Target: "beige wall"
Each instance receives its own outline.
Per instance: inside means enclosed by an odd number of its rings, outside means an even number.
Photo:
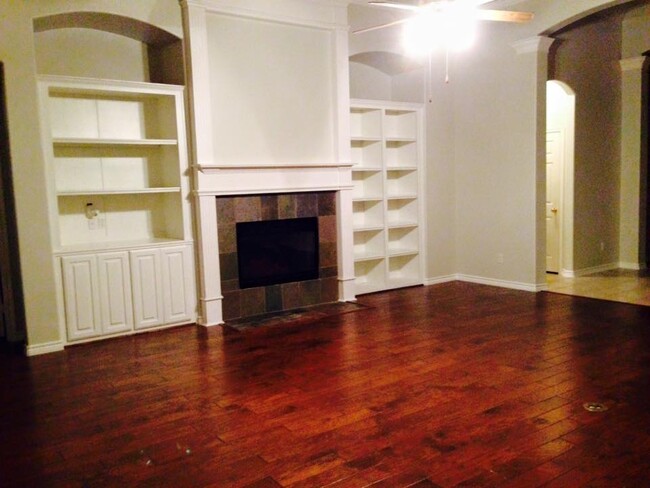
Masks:
[[[149,71],[146,45],[142,42],[118,35],[90,29],[60,29],[36,33],[34,37],[36,58],[37,72],[41,74],[74,76],[135,81],[147,81],[149,77]]]
[[[32,28],[32,18],[69,11],[98,11],[128,16],[153,24],[182,38],[182,27],[180,7],[175,0],[139,0],[135,2],[126,2],[119,0],[50,0],[46,2],[35,0],[0,2],[0,59],[5,66],[8,121],[16,206],[28,341],[29,346],[44,346],[61,340],[57,320],[57,308],[54,269],[51,252],[45,163],[40,142],[40,126],[37,103],[35,46]],[[95,63],[104,63],[101,50],[94,57]],[[60,52],[59,56],[66,56],[68,52]]]
[[[576,92],[575,136],[574,267],[579,270],[618,262],[620,158],[621,142],[620,134],[621,118],[621,77],[619,63],[621,56],[622,31],[620,16],[597,19],[556,35],[558,48],[552,57],[550,78],[563,81]]]

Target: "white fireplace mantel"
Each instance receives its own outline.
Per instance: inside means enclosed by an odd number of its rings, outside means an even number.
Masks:
[[[347,3],[336,0],[313,0],[309,2],[250,0],[187,0],[182,2],[186,33],[186,57],[189,61],[190,112],[193,135],[193,177],[198,241],[200,324],[215,325],[223,322],[217,226],[216,196],[249,195],[322,191],[335,191],[337,196],[337,228],[339,300],[354,300],[352,177],[349,138],[349,95]]]

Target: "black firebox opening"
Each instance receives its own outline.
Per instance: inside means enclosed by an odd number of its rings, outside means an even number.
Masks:
[[[318,217],[253,222],[242,222],[236,224],[238,262],[240,289],[315,279],[319,279],[319,258]]]

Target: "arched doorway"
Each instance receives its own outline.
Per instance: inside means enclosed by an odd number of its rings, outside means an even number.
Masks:
[[[547,180],[547,207],[546,211],[547,227],[546,250],[547,258],[547,272],[560,273],[564,276],[574,276],[573,263],[574,169],[575,99],[575,94],[568,84],[555,80],[547,81],[547,124],[546,128]]]

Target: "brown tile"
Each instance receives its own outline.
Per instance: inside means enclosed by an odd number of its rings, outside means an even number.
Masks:
[[[220,254],[219,258],[220,260],[220,266],[221,280],[224,281],[238,279],[238,258],[237,253],[229,253],[225,254]]]
[[[310,280],[301,282],[301,288],[302,300],[305,305],[314,305],[322,303],[321,298],[321,287],[320,280]]]
[[[336,192],[320,192],[318,195],[318,216],[336,215]]]
[[[236,225],[233,223],[229,223],[225,224],[220,224],[218,227],[218,235],[219,253],[222,254],[232,253],[236,252]]]
[[[337,265],[337,247],[336,243],[329,243],[325,242],[319,244],[320,256],[320,268],[325,268]]]
[[[285,219],[296,218],[297,215],[296,210],[296,194],[285,194],[278,196],[278,219]]]
[[[336,264],[335,266],[321,267],[319,271],[320,278],[323,278],[338,277],[338,270]]]
[[[335,276],[333,277],[324,278],[320,280],[321,290],[321,299],[322,303],[328,303],[338,301],[339,296],[338,283],[338,278]]]
[[[261,196],[248,196],[244,197],[235,197],[235,216],[236,222],[244,222],[257,221],[261,220]]]
[[[265,195],[261,197],[262,220],[278,220],[278,195]]]
[[[266,303],[266,312],[273,312],[283,310],[282,290],[280,285],[273,285],[265,287]]]
[[[337,219],[335,215],[329,216],[321,216],[318,218],[319,234],[319,242],[337,242]]]
[[[255,287],[257,288],[252,288],[241,290],[241,316],[246,317],[263,314],[266,310],[265,289],[264,287]]]
[[[223,292],[223,299],[222,303],[223,319],[225,320],[229,320],[241,317],[241,291],[233,291],[231,292]]]
[[[228,292],[235,291],[240,289],[239,285],[239,281],[238,279],[235,279],[231,280],[222,280],[221,283],[222,293]]]
[[[286,283],[281,285],[283,308],[285,310],[289,310],[302,307],[303,305],[301,294],[301,287],[299,281],[294,283]]]
[[[296,210],[297,217],[314,217],[318,216],[318,195],[315,193],[302,193],[297,195],[297,199]]]
[[[216,197],[217,211],[217,222],[220,224],[231,223],[235,221],[234,203],[234,199],[231,197]]]

